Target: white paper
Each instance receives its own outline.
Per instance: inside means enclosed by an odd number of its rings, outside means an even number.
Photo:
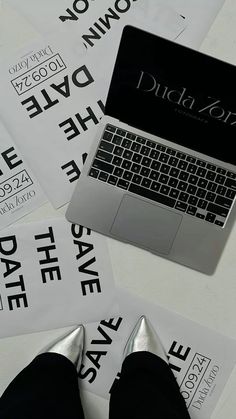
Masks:
[[[0,229],[1,229],[13,223],[22,217],[31,212],[41,205],[46,202],[46,198],[37,181],[22,156],[3,125],[0,122]]]
[[[105,398],[109,398],[109,392],[115,379],[119,378],[118,374],[121,368],[124,347],[137,321],[142,314],[146,315],[157,332],[169,357],[169,363],[180,387],[180,391],[185,399],[190,415],[192,419],[209,419],[215,406],[236,362],[236,342],[182,317],[175,313],[136,297],[120,291],[119,303],[120,309],[120,317],[100,322],[99,324],[86,324],[86,340],[85,353],[79,376],[81,388],[87,390]]]
[[[107,315],[114,307],[115,291],[110,261],[105,237],[94,233],[90,230],[77,225],[73,225],[60,218],[56,219],[50,219],[40,222],[18,225],[14,228],[7,229],[0,236],[0,337],[29,333],[97,320]]]
[[[69,201],[81,171],[99,122],[104,112],[104,105],[121,34],[124,25],[131,22],[146,29],[150,27],[147,15],[139,14],[136,22],[134,12],[129,4],[129,10],[125,13],[120,11],[119,19],[109,21],[112,29],[107,36],[101,38],[93,49],[90,45],[91,41],[87,37],[83,39],[84,32],[90,34],[88,19],[92,17],[86,14],[87,22],[85,26],[83,18],[80,22],[81,37],[70,32],[66,37],[65,31],[59,31],[45,39],[38,40],[22,48],[9,59],[2,60],[0,68],[0,95],[5,98],[5,102],[0,104],[0,113],[20,149],[29,162],[52,204],[57,208]],[[161,8],[159,16],[150,22],[152,30],[174,39],[186,27],[186,22],[175,12]],[[99,16],[105,5],[101,5],[95,9]]]

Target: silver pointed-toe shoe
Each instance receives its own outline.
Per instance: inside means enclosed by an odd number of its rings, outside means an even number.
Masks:
[[[128,340],[124,349],[124,358],[125,358],[132,353],[141,351],[145,351],[150,352],[156,355],[166,362],[168,364],[168,359],[162,344],[158,336],[153,328],[151,324],[146,318],[145,316],[141,316],[131,334]]]
[[[83,353],[84,341],[84,325],[80,325],[73,330],[62,337],[57,339],[52,343],[48,345],[40,351],[40,354],[48,352],[53,353],[57,353],[63,355],[71,361],[75,366],[78,372],[80,367]]]

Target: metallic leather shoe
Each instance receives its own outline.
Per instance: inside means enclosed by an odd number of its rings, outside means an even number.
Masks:
[[[134,352],[143,351],[147,351],[152,353],[156,355],[168,363],[168,359],[162,344],[160,340],[152,326],[145,316],[141,316],[131,334],[128,340],[124,349],[124,358]]]
[[[75,366],[78,372],[80,367],[83,353],[84,341],[84,329],[83,325],[79,325],[79,326],[70,332],[48,345],[40,351],[40,354],[48,352],[57,353],[63,355],[71,361]]]

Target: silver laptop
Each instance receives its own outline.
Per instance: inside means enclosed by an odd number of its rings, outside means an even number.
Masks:
[[[65,216],[71,222],[81,224],[113,238],[141,247],[158,255],[208,274],[213,273],[233,225],[235,217],[236,173],[236,155],[234,148],[236,133],[236,89],[235,84],[236,70],[234,66],[131,26],[126,26],[123,31],[107,99],[105,115],[98,127],[98,131]]]

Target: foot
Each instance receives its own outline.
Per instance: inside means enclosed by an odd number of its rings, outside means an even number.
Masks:
[[[148,320],[147,320],[145,316],[141,316],[131,334],[126,344],[124,351],[124,358],[130,354],[134,352],[143,351],[147,351],[152,353],[156,355],[162,359],[168,364],[168,359],[166,355],[165,351],[161,342],[155,331]]]
[[[84,342],[84,329],[83,325],[79,325],[79,326],[70,332],[48,345],[40,351],[40,354],[48,352],[53,353],[57,353],[62,355],[69,359],[75,366],[78,372],[80,367],[82,358]]]

